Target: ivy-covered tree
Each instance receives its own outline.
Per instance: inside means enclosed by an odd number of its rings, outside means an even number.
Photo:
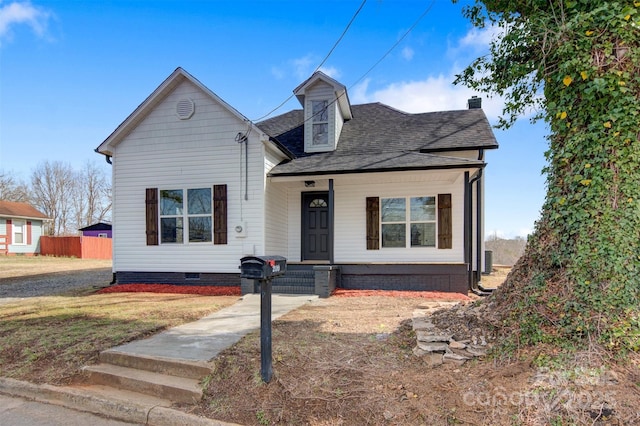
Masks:
[[[508,128],[520,114],[533,107],[537,113],[535,119],[544,119],[550,127],[549,146],[546,156],[547,195],[538,222],[522,257],[503,286],[488,300],[502,315],[500,326],[520,344],[598,342],[614,351],[640,350],[640,0],[477,0],[464,11],[475,26],[498,25],[502,34],[491,43],[489,55],[477,59],[457,77],[456,83],[503,96],[506,100],[501,126]]]

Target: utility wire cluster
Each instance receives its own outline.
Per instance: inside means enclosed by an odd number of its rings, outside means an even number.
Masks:
[[[349,90],[359,83],[374,69],[409,35],[426,15],[429,13],[436,0],[432,0],[425,10],[409,28],[367,71],[348,87]],[[318,71],[331,55],[342,40],[358,15],[363,8],[367,1],[368,0],[363,0],[359,7],[343,31],[341,35],[319,65],[315,68],[314,72]],[[291,99],[293,98],[294,94],[292,94],[276,107],[261,117],[251,121],[255,122],[261,121],[268,117],[287,103]],[[323,110],[305,119],[293,127],[292,128],[298,127],[313,119],[317,115],[323,112]],[[333,104],[346,94],[346,91],[328,103],[327,107]]]

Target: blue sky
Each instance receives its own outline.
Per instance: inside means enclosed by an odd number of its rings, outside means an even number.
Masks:
[[[0,1],[0,170],[27,182],[32,170],[42,161],[63,161],[78,169],[90,160],[111,173],[104,159],[93,151],[176,67],[181,66],[233,107],[252,120],[258,120],[288,98],[294,88],[310,75],[330,51],[361,4],[362,0],[180,1],[162,0]],[[503,107],[500,99],[452,85],[455,74],[485,51],[493,30],[475,31],[461,14],[465,0],[454,4],[449,0],[420,1],[368,0],[343,38],[321,69],[347,86],[351,103],[380,102],[411,113],[466,108],[466,100],[473,95],[483,96],[483,108],[493,124]],[[486,233],[509,238],[531,232],[544,198],[545,188],[542,174],[547,131],[543,123],[532,125],[525,116],[510,131],[496,131],[500,149],[486,153]],[[423,18],[379,64],[370,70],[424,13]],[[293,97],[276,114],[301,107]]]

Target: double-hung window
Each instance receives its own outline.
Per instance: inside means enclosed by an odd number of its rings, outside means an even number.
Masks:
[[[188,242],[212,242],[212,188],[196,188],[187,190],[179,189],[160,190],[160,225],[161,243],[184,243],[186,236]]]
[[[329,143],[328,134],[329,127],[328,106],[328,100],[313,100],[312,102],[312,145],[326,145]]]
[[[382,242],[382,248],[431,247],[436,247],[436,198],[432,196],[416,197],[382,198],[380,204],[380,215]]]
[[[26,245],[26,221],[20,220],[14,220],[12,223],[12,244],[21,245]]]

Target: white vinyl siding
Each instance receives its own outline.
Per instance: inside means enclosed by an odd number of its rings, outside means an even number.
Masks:
[[[275,185],[266,180],[265,185],[265,207],[264,211],[265,221],[265,254],[274,255],[281,255],[288,258],[288,251],[287,247],[289,231],[288,226],[287,203],[287,187],[283,185]],[[285,158],[268,149],[266,149],[265,162],[265,176],[276,165]]]
[[[245,200],[245,172],[244,145],[236,142],[236,134],[247,131],[247,124],[239,119],[226,108],[189,82],[184,81],[152,110],[124,140],[113,148],[114,234],[114,252],[113,267],[114,271],[161,272],[214,272],[237,273],[240,259],[248,246],[253,246],[258,254],[264,250],[263,218],[264,188],[264,162],[262,141],[256,131],[249,134],[248,200]],[[228,245],[216,245],[207,243],[193,244],[147,246],[145,230],[145,188],[204,188],[220,184],[227,184],[227,203]],[[180,120],[176,115],[176,104],[182,98],[191,98],[195,104],[195,113],[189,120]],[[247,223],[246,237],[235,238],[235,225]]]
[[[352,183],[338,178],[334,183],[335,197],[335,237],[334,254],[336,263],[407,262],[433,263],[458,262],[464,261],[463,223],[464,188],[462,176],[451,183],[451,172],[433,172],[422,173],[422,180],[416,180],[417,176],[410,173],[405,176],[395,173],[370,175],[370,183]],[[453,245],[451,250],[442,250],[432,247],[380,248],[380,250],[366,250],[366,225],[365,221],[366,197],[392,198],[397,197],[412,197],[426,195],[435,195],[449,192],[452,196],[453,230]],[[464,172],[455,172],[460,176]]]
[[[386,262],[419,263],[462,263],[464,259],[464,246],[463,241],[464,171],[431,171],[427,172],[399,172],[333,176],[334,182],[335,211],[334,226],[334,259],[336,263],[382,263]],[[366,197],[390,198],[422,196],[426,194],[434,196],[438,194],[452,194],[453,234],[452,249],[443,250],[433,247],[382,248],[378,250],[366,250]],[[321,180],[315,180],[315,188],[305,188],[303,182],[274,182],[273,185],[288,188],[288,261],[301,261],[301,193],[309,190],[320,191],[328,191],[328,179]]]

